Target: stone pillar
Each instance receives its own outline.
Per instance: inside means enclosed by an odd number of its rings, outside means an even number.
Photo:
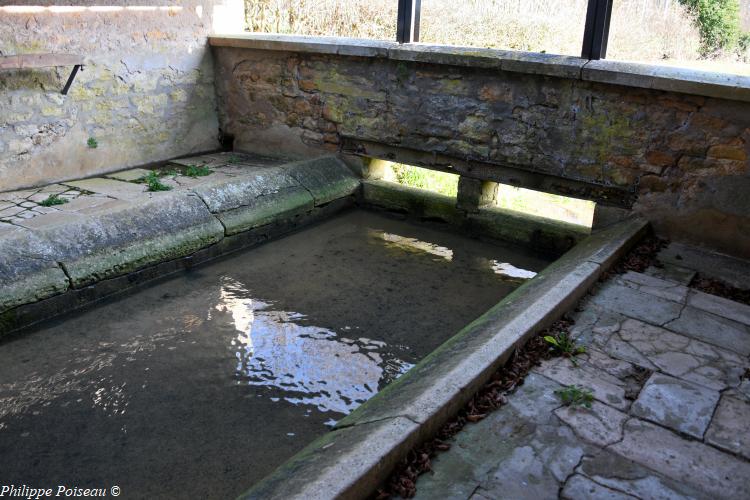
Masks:
[[[363,176],[365,179],[376,180],[380,180],[387,176],[391,169],[393,162],[375,158],[370,158],[366,164],[363,172]]]
[[[497,197],[498,183],[460,176],[458,185],[457,202],[457,208],[472,213],[478,212],[479,208],[485,205],[494,203]]]

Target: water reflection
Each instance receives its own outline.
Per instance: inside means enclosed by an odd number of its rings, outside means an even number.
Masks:
[[[518,268],[507,262],[500,262],[496,260],[490,260],[490,265],[493,271],[497,274],[518,279],[527,280],[535,277],[537,273],[532,271]]]
[[[417,239],[377,230],[370,230],[370,235],[376,238],[379,238],[386,242],[386,245],[413,252],[415,251],[424,252],[440,257],[448,261],[453,261],[453,250],[436,244],[423,241]]]
[[[312,405],[322,412],[330,411],[347,414],[371,397],[381,388],[408,370],[413,365],[393,355],[386,343],[365,338],[352,339],[340,336],[336,331],[307,324],[306,316],[298,313],[274,309],[272,303],[252,298],[246,287],[235,280],[226,277],[222,283],[219,302],[215,310],[230,313],[238,333],[231,342],[237,358],[236,375],[240,383],[273,389],[273,394],[291,403]]]

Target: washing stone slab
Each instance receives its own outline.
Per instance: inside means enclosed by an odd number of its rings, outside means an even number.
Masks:
[[[62,263],[71,280],[73,287],[78,288],[106,279],[125,274],[153,264],[185,256],[221,240],[224,234],[223,226],[209,213],[200,198],[184,193],[160,193],[135,204],[120,205],[109,211],[105,210],[78,219],[73,223],[37,231],[38,236],[48,243],[56,260]]]
[[[335,157],[323,157],[316,159],[288,164],[283,166],[284,170],[301,185],[307,189],[313,197],[315,206],[323,205],[340,198],[352,195],[360,188],[360,180],[342,161]]]
[[[54,252],[46,240],[38,237],[33,231],[8,224],[0,223],[0,332],[4,331],[3,324],[3,313],[17,306],[38,301],[63,292],[69,288],[69,280],[57,262]]]
[[[292,217],[314,209],[314,200],[309,191],[296,180],[285,170],[278,167],[250,168],[244,176],[218,181],[195,187],[193,191],[205,204],[210,212],[216,215],[224,226],[226,235],[231,235],[270,223],[275,220]]]
[[[734,397],[726,394],[723,395],[706,435],[706,441],[720,448],[742,456],[750,461],[750,436],[747,431],[747,424],[750,420],[750,401],[744,398]]]

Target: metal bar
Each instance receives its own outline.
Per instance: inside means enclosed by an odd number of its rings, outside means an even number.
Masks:
[[[398,7],[397,32],[397,41],[400,43],[410,43],[419,41],[419,27],[421,8],[421,0],[399,0]]]
[[[613,0],[589,0],[587,11],[586,20],[581,57],[590,60],[605,58],[607,47]]]
[[[61,93],[66,96],[80,68],[81,71],[83,67],[83,65],[74,65],[74,66],[70,75]]]

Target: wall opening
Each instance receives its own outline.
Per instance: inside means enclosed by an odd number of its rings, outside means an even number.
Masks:
[[[400,163],[396,163],[374,160],[373,162],[377,163],[378,174],[370,176],[382,180],[399,184],[404,186],[422,189],[446,196],[456,197],[458,191],[459,175]]]

